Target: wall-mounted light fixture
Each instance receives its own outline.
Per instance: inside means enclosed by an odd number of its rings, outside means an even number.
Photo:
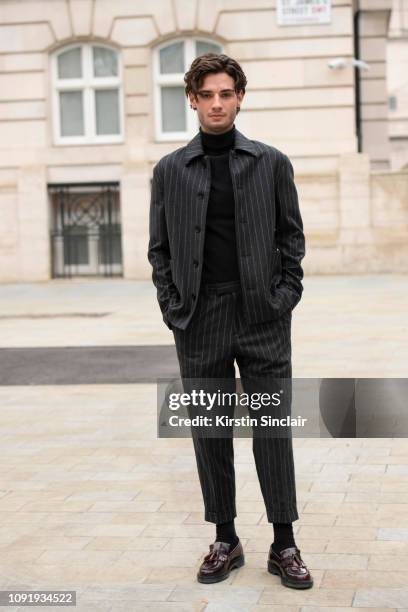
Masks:
[[[367,71],[371,69],[368,63],[362,60],[354,58],[349,59],[342,57],[337,57],[329,60],[328,64],[329,68],[336,70],[342,69],[346,67],[349,63],[355,68]]]

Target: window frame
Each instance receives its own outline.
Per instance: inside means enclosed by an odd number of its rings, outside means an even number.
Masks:
[[[186,112],[186,121],[187,131],[162,132],[162,119],[161,86],[181,86],[185,87],[184,78],[184,72],[180,73],[160,74],[160,50],[168,46],[180,42],[184,42],[184,66],[189,68],[193,60],[196,56],[195,51],[196,42],[201,42],[219,45],[221,54],[223,51],[223,46],[219,41],[201,36],[193,37],[179,37],[168,40],[155,47],[153,55],[153,92],[154,124],[155,140],[158,142],[181,141],[189,140],[197,133],[199,126],[199,122],[196,113],[190,109],[188,97],[184,96]]]
[[[51,55],[53,130],[54,145],[110,144],[124,142],[124,105],[122,57],[120,51],[115,47],[96,41],[84,43],[73,43],[59,48]],[[78,136],[61,136],[61,129],[59,93],[62,91],[81,91],[83,98],[84,135]],[[119,134],[96,134],[96,125],[95,90],[116,89],[118,92]],[[115,53],[117,57],[118,75],[113,77],[94,77],[93,72],[93,56],[92,47],[103,47]],[[61,54],[76,48],[81,48],[81,58],[82,78],[58,79],[58,58]]]

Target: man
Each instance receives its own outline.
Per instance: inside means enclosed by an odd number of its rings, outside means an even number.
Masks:
[[[291,163],[287,156],[272,146],[248,139],[235,128],[234,122],[245,94],[246,78],[239,64],[229,56],[208,53],[195,59],[184,78],[191,108],[198,112],[200,132],[185,146],[162,158],[154,168],[150,214],[150,236],[148,257],[153,269],[152,276],[164,322],[173,331],[181,373],[185,386],[195,379],[206,380],[207,389],[215,381],[222,380],[223,389],[235,390],[235,359],[245,392],[276,390],[276,380],[291,379],[291,312],[301,298],[303,273],[301,261],[305,253],[303,228]],[[292,441],[291,436],[260,435],[260,428],[253,429],[253,452],[268,519],[274,526],[274,540],[269,550],[268,571],[281,576],[282,585],[296,588],[310,588],[313,580],[294,541],[292,522],[298,519]],[[200,582],[211,583],[226,579],[233,568],[244,565],[244,553],[235,529],[235,483],[232,431],[225,437],[192,434],[205,509],[205,520],[216,524],[216,537],[196,576]],[[227,415],[233,414],[233,409],[225,408]]]

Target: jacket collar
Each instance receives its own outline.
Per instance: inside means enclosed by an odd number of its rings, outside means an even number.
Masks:
[[[235,139],[234,150],[242,150],[256,157],[260,157],[261,152],[252,141],[245,137],[242,133],[235,129]],[[200,132],[198,132],[190,142],[186,145],[185,152],[185,165],[188,165],[193,158],[205,155],[201,142]]]

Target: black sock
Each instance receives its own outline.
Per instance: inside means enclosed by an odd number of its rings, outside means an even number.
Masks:
[[[216,541],[219,541],[229,543],[233,549],[238,543],[239,539],[236,533],[235,529],[234,520],[228,522],[216,525]]]
[[[292,523],[273,523],[274,533],[274,541],[272,547],[275,552],[280,553],[284,549],[292,546],[296,546],[294,538],[293,533]]]

